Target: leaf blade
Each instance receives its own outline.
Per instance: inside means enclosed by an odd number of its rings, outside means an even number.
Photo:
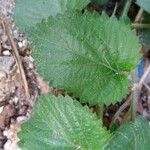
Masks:
[[[114,103],[120,100],[125,97],[128,92],[128,80],[124,73],[130,74],[128,73],[138,64],[140,47],[137,39],[134,32],[132,31],[122,23],[113,18],[109,19],[107,16],[103,15],[101,17],[97,14],[84,14],[76,13],[70,14],[69,12],[63,16],[60,15],[54,19],[51,18],[47,21],[40,24],[37,28],[29,31],[28,34],[31,38],[33,43],[32,47],[33,49],[33,56],[35,60],[39,72],[45,79],[49,81],[52,86],[64,89],[72,93],[76,96],[81,98],[81,102],[88,102],[93,105],[96,104],[107,104]],[[115,93],[111,90],[116,89]]]
[[[71,11],[80,10],[80,11],[91,1],[89,0],[74,0],[76,1],[68,0],[38,0],[38,3],[37,0],[16,0],[16,6],[14,10],[14,17],[17,24],[20,28],[21,29],[24,31],[30,27],[32,27],[41,22],[43,20],[41,19],[46,19],[50,16],[56,17],[55,16],[58,14],[62,14],[66,11],[70,10]]]
[[[127,123],[120,127],[112,137],[108,143],[108,144],[105,149],[114,150],[145,150],[149,149],[150,143],[150,126],[148,121],[142,118],[137,118],[134,123],[132,122]]]
[[[39,100],[39,102],[35,108],[34,107],[33,115],[29,121],[22,126],[22,130],[19,134],[20,142],[19,146],[23,149],[31,149],[36,150],[44,148],[45,149],[52,149],[57,150],[62,149],[66,150],[77,149],[94,149],[96,150],[103,149],[109,137],[109,133],[102,127],[102,122],[98,120],[95,115],[91,113],[87,107],[82,107],[79,102],[73,101],[70,97],[66,96],[66,97],[61,96],[57,97],[51,95],[42,96]]]

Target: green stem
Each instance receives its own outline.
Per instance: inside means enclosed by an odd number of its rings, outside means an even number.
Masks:
[[[130,6],[132,2],[132,0],[126,0],[125,6],[123,10],[121,18],[126,17],[128,13]]]
[[[150,29],[150,24],[145,24],[133,23],[132,25],[131,23],[131,27],[137,29]]]
[[[98,105],[97,104],[96,109],[97,118],[102,120],[103,122],[103,115],[104,107],[105,106],[101,105],[102,106]]]

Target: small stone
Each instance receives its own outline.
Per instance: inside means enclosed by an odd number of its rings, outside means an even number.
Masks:
[[[0,108],[0,113],[2,113],[4,106],[3,106],[1,107]]]
[[[27,120],[27,117],[25,116],[21,116],[17,118],[17,122],[20,123],[22,123]]]
[[[9,140],[8,139],[4,146],[4,149],[7,150],[12,150],[10,149],[12,142]]]
[[[104,114],[106,115],[104,116],[109,117],[109,114],[107,113]]]
[[[143,116],[146,117],[148,116],[148,114],[146,110],[143,111]]]
[[[6,129],[4,132],[3,130],[3,135],[7,137],[8,135],[8,131]]]
[[[8,56],[12,55],[11,54],[9,50],[5,50],[4,52],[3,50],[3,55]]]
[[[19,98],[15,96],[13,99],[13,101],[16,105],[17,104],[19,99],[17,99]]]
[[[14,37],[17,39],[18,37],[18,32],[19,31],[15,30],[13,32]]]
[[[23,46],[23,43],[22,42],[18,42],[19,49],[20,48],[24,47]]]
[[[23,41],[22,43],[24,48],[25,47],[27,46],[27,40],[26,39],[24,40]]]
[[[5,79],[7,76],[5,72],[0,70],[0,80]]]

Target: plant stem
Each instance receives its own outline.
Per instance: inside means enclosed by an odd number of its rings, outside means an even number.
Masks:
[[[131,92],[127,99],[120,107],[117,111],[112,119],[112,122],[115,122],[119,117],[122,112],[129,106],[130,106],[131,101],[132,97],[131,96]]]
[[[131,23],[131,27],[137,29],[150,29],[150,24],[145,24],[133,23],[132,25]]]
[[[112,17],[115,16],[118,6],[118,3],[116,2],[113,13],[112,12]]]
[[[132,2],[132,0],[126,0],[125,6],[123,10],[121,18],[125,17],[126,16],[127,16],[130,6]]]
[[[136,117],[137,103],[137,101],[139,96],[138,92],[139,93],[138,87],[136,84],[133,88],[132,94],[131,107],[131,119],[134,123]]]
[[[137,14],[135,18],[135,21],[133,22],[139,22],[143,13],[143,9],[141,7]]]
[[[25,73],[21,59],[17,48],[12,35],[9,27],[8,21],[4,20],[6,21],[2,21],[2,25],[8,37],[8,39],[12,48],[13,51],[12,51],[16,60],[17,64],[20,74],[24,88],[26,97],[29,103],[31,104],[30,99],[30,94],[28,84],[27,79],[25,75]]]
[[[131,76],[133,83],[133,87],[131,93],[131,120],[134,121],[135,121],[137,108],[137,103],[139,96],[139,82],[137,85],[137,77],[135,73],[132,73]]]
[[[102,120],[103,122],[103,116],[104,106],[102,105],[98,105],[97,104],[96,109],[97,118]]]

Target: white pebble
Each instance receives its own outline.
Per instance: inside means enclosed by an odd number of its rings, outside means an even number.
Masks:
[[[32,63],[29,63],[29,68],[33,69],[33,67],[34,67]]]
[[[0,113],[2,113],[4,106],[3,106],[1,107],[0,108]]]
[[[3,135],[7,137],[8,135],[8,131],[6,129],[4,132],[3,130]]]
[[[19,49],[20,48],[24,47],[23,46],[23,43],[22,42],[18,42]]]
[[[19,99],[18,98],[18,97],[15,96],[13,99],[13,101],[16,105]]]
[[[15,30],[13,32],[14,37],[17,38],[18,38],[18,32],[19,31]]]
[[[23,41],[22,43],[23,45],[24,48],[27,44],[27,40],[26,39],[24,40]]]
[[[4,52],[3,50],[3,55],[8,56],[12,55],[11,54],[9,50],[5,50]]]
[[[143,111],[143,116],[146,117],[148,116],[148,114],[146,110]]]
[[[27,117],[25,116],[21,116],[17,118],[17,122],[20,123],[21,123],[27,120]]]
[[[10,140],[8,140],[4,145],[4,150],[21,150],[18,146],[16,140],[15,142]]]

